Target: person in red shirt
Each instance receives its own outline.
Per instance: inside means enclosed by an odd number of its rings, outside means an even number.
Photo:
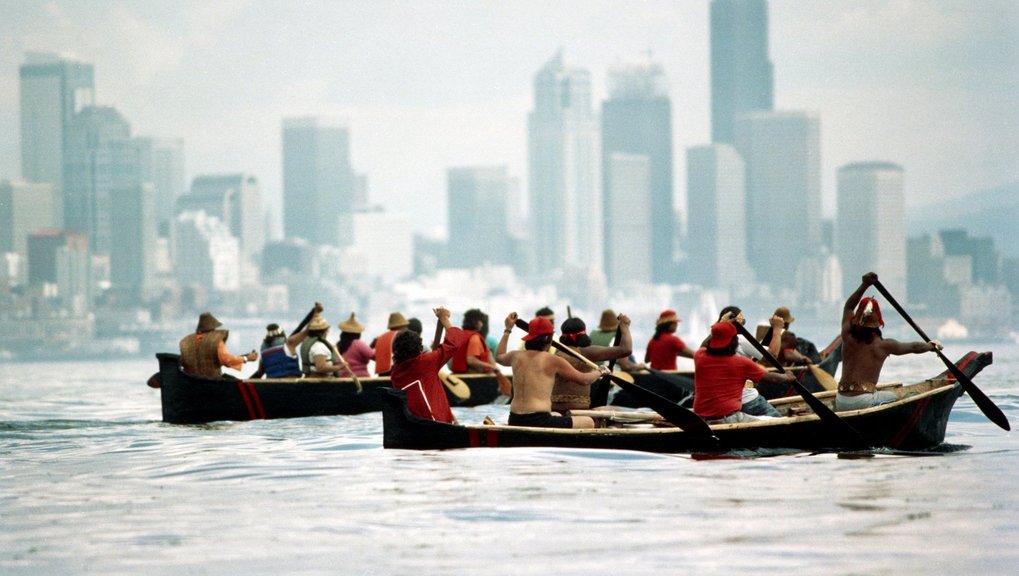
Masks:
[[[713,325],[706,347],[700,348],[694,355],[695,370],[694,375],[694,412],[710,423],[728,423],[754,421],[760,418],[742,412],[742,391],[748,380],[755,384],[762,381],[780,383],[787,383],[795,378],[791,372],[769,372],[749,358],[735,354],[739,344],[737,329],[725,315],[724,320]]]
[[[482,331],[487,317],[480,309],[469,309],[464,314],[462,326],[467,341],[465,346],[460,348],[453,357],[450,368],[453,373],[490,373],[499,370],[498,366],[494,363],[492,355]]]
[[[418,417],[446,423],[457,423],[451,410],[445,390],[438,376],[440,370],[467,341],[464,331],[453,326],[449,319],[450,311],[442,306],[433,310],[445,330],[445,339],[439,347],[426,353],[420,335],[410,330],[400,330],[393,339],[393,364],[390,376],[393,388],[405,391],[409,411]]]
[[[683,356],[689,358],[694,358],[694,352],[682,339],[675,335],[680,320],[674,310],[664,310],[656,321],[655,334],[647,345],[644,362],[650,365],[651,369],[662,370],[677,370],[677,356]]]

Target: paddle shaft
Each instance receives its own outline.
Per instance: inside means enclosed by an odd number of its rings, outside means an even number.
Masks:
[[[941,350],[935,349],[936,353],[963,388],[986,417],[1004,430],[1010,430],[1010,424],[1000,408],[984,394],[958,366],[944,355]],[[887,290],[880,281],[875,281],[873,285],[925,342],[931,342],[930,338],[925,333]]]
[[[317,301],[314,307],[313,307],[295,329],[290,334],[295,334],[301,331],[310,321],[315,314],[318,309],[322,307]]]
[[[798,380],[794,379],[790,381],[796,391],[818,416],[822,421],[840,429],[846,437],[853,439],[861,445],[865,443],[857,430],[840,417],[825,404],[806,389]],[[781,373],[787,372],[784,366],[759,342],[755,339],[743,325],[738,322],[732,322],[739,333],[760,352],[765,359]]]
[[[442,320],[438,318],[435,330],[431,348],[433,350],[437,349],[441,345],[441,341],[443,333],[443,327]]]
[[[622,328],[621,323],[617,328],[614,338],[613,342],[613,346],[619,346],[622,336]],[[616,363],[616,359],[612,359],[609,363],[609,370],[613,371]]]
[[[607,377],[622,388],[628,390],[643,401],[646,406],[654,410],[671,423],[685,431],[703,437],[711,444],[717,444],[717,439],[713,434],[708,424],[695,413],[674,403],[652,391],[608,373]],[[557,350],[578,360],[595,369],[600,368],[594,362],[568,347],[552,339],[552,345]],[[524,331],[529,327],[526,321],[518,319],[515,324]]]

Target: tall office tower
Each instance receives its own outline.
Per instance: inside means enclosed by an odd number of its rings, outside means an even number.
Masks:
[[[54,54],[30,52],[26,54],[26,61],[20,67],[21,151],[22,169],[22,178],[29,181],[51,183],[58,193],[63,194],[69,141],[69,133],[76,114],[84,108],[94,104],[94,66]]]
[[[607,156],[603,181],[605,198],[605,245],[606,279],[610,287],[620,288],[628,284],[642,285],[651,284],[658,264],[652,256],[654,240],[650,222],[652,218],[652,176],[651,161],[647,155],[616,153]]]
[[[748,258],[759,280],[779,288],[795,288],[795,272],[802,258],[814,258],[819,255],[821,245],[820,222],[821,218],[820,121],[816,114],[799,111],[753,112],[738,116],[735,125],[735,147],[746,164]]]
[[[184,140],[177,138],[164,138],[140,137],[135,139],[139,149],[139,161],[140,177],[142,182],[152,182],[155,201],[155,223],[160,236],[168,236],[170,225],[174,218],[174,211],[177,199],[187,192],[184,158]]]
[[[215,216],[228,227],[231,234],[238,238],[242,255],[251,263],[259,261],[260,253],[266,241],[265,224],[265,214],[258,180],[253,175],[241,173],[228,174],[205,175],[197,177],[193,180],[190,193],[178,198],[176,213],[203,210],[210,216]]]
[[[497,264],[509,264],[511,255],[507,216],[508,199],[515,185],[515,179],[508,177],[506,167],[467,167],[448,169],[448,227],[449,231],[447,255],[449,267],[476,267],[486,263]]]
[[[356,181],[351,165],[350,131],[345,127],[328,125],[315,118],[293,118],[283,120],[283,212],[284,234],[286,238],[304,238],[313,244],[338,245],[344,244],[339,235],[339,216],[351,212],[354,208]]]
[[[729,288],[753,282],[754,276],[746,257],[745,172],[744,162],[733,147],[725,144],[691,147],[687,152],[687,197],[689,225],[686,250],[689,255],[691,280],[709,288],[720,287]]]
[[[843,287],[846,294],[858,288],[861,276],[869,271],[875,271],[892,294],[906,294],[906,235],[905,228],[903,170],[901,166],[886,162],[862,162],[849,164],[840,167],[837,174],[837,203],[836,252],[845,273]]]
[[[735,143],[734,121],[740,114],[759,110],[768,111],[773,109],[773,67],[769,57],[768,24],[768,8],[766,0],[713,0],[710,9],[711,90],[712,108],[712,141],[716,143]]]
[[[602,215],[598,168],[598,120],[592,109],[590,73],[585,70],[565,67],[562,53],[558,52],[535,76],[534,91],[534,110],[530,113],[528,126],[529,210],[536,267],[540,273],[570,265],[601,269],[602,263]]]
[[[57,209],[59,203],[52,184],[3,180],[0,184],[0,253],[11,252],[17,253],[24,259],[27,255],[27,239],[30,234],[39,230],[59,228],[61,224]]]
[[[642,224],[651,230],[650,256],[652,263],[651,282],[671,282],[675,280],[673,244],[675,237],[675,214],[673,200],[673,170],[671,104],[667,91],[666,79],[661,65],[648,60],[615,67],[609,71],[609,97],[602,105],[602,179],[607,180],[612,156],[617,153],[645,156],[648,162],[650,194],[646,200],[650,208],[650,217]],[[609,198],[610,191],[606,185],[603,192],[606,223],[606,251],[611,251],[608,244],[618,241],[618,237],[608,238],[608,219],[617,216],[609,212],[611,205],[617,210],[634,208],[634,202],[624,198]],[[606,271],[621,263],[617,260],[606,258]]]
[[[237,237],[232,234],[229,227],[217,217],[200,210],[182,212],[176,217],[175,230],[175,253],[177,257],[176,271],[178,280],[181,286],[199,286],[219,292],[231,292],[240,289],[241,268],[240,263],[241,256],[240,243]]]
[[[84,312],[89,288],[89,257],[88,238],[83,234],[62,230],[51,229],[37,231],[30,235],[27,242],[28,260],[28,281],[31,286],[38,287],[48,284],[56,286],[56,295],[63,303],[62,308],[79,313]]]

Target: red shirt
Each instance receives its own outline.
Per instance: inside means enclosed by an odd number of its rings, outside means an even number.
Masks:
[[[694,355],[695,370],[694,375],[694,412],[705,419],[720,418],[740,410],[742,406],[742,391],[747,379],[757,383],[766,373],[765,369],[749,358],[737,355],[729,356],[715,356],[707,354],[706,348],[699,348]]]
[[[442,422],[453,423],[455,419],[450,407],[444,387],[438,377],[438,372],[450,359],[459,347],[464,344],[465,336],[461,329],[453,327],[446,330],[445,339],[439,348],[393,365],[390,376],[393,387],[405,391],[409,411],[419,417]]]
[[[647,345],[646,354],[646,359],[651,368],[659,370],[677,370],[677,357],[682,350],[686,348],[684,341],[674,334],[664,333],[656,339],[652,338]]]

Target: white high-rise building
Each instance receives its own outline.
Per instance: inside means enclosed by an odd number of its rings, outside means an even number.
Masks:
[[[239,240],[231,234],[229,227],[218,218],[200,210],[183,212],[176,217],[175,253],[177,257],[176,271],[178,280],[181,286],[194,285],[202,286],[215,291],[237,291],[240,287],[240,257],[241,253]]]
[[[606,278],[611,286],[618,287],[628,283],[649,284],[653,281],[652,229],[649,223],[651,219],[651,162],[647,155],[614,153],[606,159],[604,187],[607,201],[605,208],[606,260],[612,264],[606,271]]]
[[[689,259],[689,280],[711,288],[728,288],[753,282],[754,276],[746,257],[745,168],[743,160],[733,147],[725,144],[691,147],[687,152],[687,198],[689,227],[686,246]]]
[[[599,177],[599,134],[598,119],[592,108],[590,73],[586,70],[566,67],[560,51],[535,76],[534,90],[535,98],[534,109],[529,116],[529,210],[535,254],[535,264],[541,273],[570,265],[602,269],[602,210]]]
[[[838,170],[837,213],[835,236],[835,246],[844,274],[844,288],[847,293],[856,289],[863,274],[873,270],[892,294],[906,294],[906,238],[903,167],[889,162],[863,162],[844,165]]]
[[[134,139],[139,148],[139,168],[141,182],[152,182],[155,202],[155,225],[159,226],[160,236],[170,235],[168,228],[173,219],[177,199],[187,192],[184,158],[184,140],[179,138],[138,137]]]
[[[795,272],[803,258],[817,258],[821,248],[821,182],[820,119],[815,113],[800,111],[758,111],[737,116],[735,123],[735,147],[744,160],[746,168],[747,246],[748,259],[759,280],[779,288],[795,288]]]

